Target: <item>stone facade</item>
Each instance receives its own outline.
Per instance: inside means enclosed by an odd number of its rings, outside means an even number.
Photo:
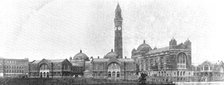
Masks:
[[[94,78],[103,78],[116,80],[118,79],[131,80],[133,79],[134,81],[137,77],[136,73],[137,71],[137,65],[134,61],[133,59],[129,58],[117,58],[118,54],[117,56],[116,53],[112,51],[108,53],[108,54],[103,57],[105,58],[93,58],[91,64],[92,62],[92,74]]]
[[[29,63],[28,59],[9,59],[1,58],[0,61],[0,77],[23,77],[28,75],[28,61]]]
[[[118,58],[123,58],[123,48],[122,45],[123,47],[123,43],[122,40],[123,42],[122,37],[122,28],[123,30],[122,26],[123,18],[122,19],[121,9],[119,5],[120,4],[118,4],[115,11],[114,26],[115,24],[115,31],[114,46],[115,52],[118,56]]]
[[[72,65],[72,69],[73,73],[72,75],[76,77],[81,76],[85,75],[84,74],[84,71],[87,69],[85,68],[89,66],[89,61],[90,63],[89,58],[86,54],[81,51],[83,50],[80,50],[80,52],[76,54],[73,58],[70,58],[70,61]]]
[[[224,79],[224,64],[223,62],[219,62],[215,64],[210,63],[212,62],[206,61],[201,64],[195,67],[195,74],[193,74],[199,78],[196,80],[201,81],[223,81]]]
[[[71,76],[72,72],[72,64],[66,59],[57,59],[53,60],[47,59],[43,59],[41,60],[35,60],[29,63],[29,77],[34,78],[51,78],[62,77],[66,77]]]
[[[137,74],[137,65],[134,60],[135,59],[127,58],[123,58],[123,54],[122,39],[122,21],[123,19],[121,15],[121,9],[119,5],[120,4],[118,4],[115,11],[114,26],[115,24],[115,36],[114,47],[115,51],[113,51],[113,49],[102,58],[92,58],[90,66],[89,66],[91,70],[92,76],[92,77],[97,78],[103,78],[116,80],[118,79],[131,80],[135,80],[137,77],[136,72]]]
[[[141,72],[145,72],[153,77],[157,77],[157,78],[161,77],[160,79],[167,81],[190,81],[190,77],[193,77],[193,71],[190,69],[192,68],[191,61],[191,44],[190,40],[187,40],[183,43],[181,43],[177,45],[177,41],[173,38],[169,43],[169,47],[157,48],[152,49],[144,40],[143,43],[137,49],[133,49],[132,52],[132,57],[136,62],[139,66],[140,73]]]

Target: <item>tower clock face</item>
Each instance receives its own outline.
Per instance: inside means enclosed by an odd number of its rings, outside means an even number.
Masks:
[[[113,29],[117,30],[121,30],[121,27],[116,27]]]
[[[121,27],[118,27],[118,30],[121,30]]]

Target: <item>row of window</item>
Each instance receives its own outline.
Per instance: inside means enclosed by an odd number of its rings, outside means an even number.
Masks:
[[[116,72],[115,71],[111,72],[108,72],[108,77],[120,77],[120,72]]]
[[[108,77],[120,77],[120,72],[111,72],[113,73],[109,72],[108,73]],[[105,76],[101,73],[93,73],[92,76],[100,76],[98,77],[103,76]]]
[[[76,72],[81,72],[85,69],[78,67],[77,68],[73,68],[73,71]]]
[[[6,73],[24,73],[24,70],[5,70]]]
[[[33,76],[38,76],[42,74],[47,74],[51,75],[52,73],[52,72],[31,72],[33,73],[28,73]],[[53,71],[53,75],[61,75],[61,72],[54,72]]]
[[[42,64],[40,68],[40,70],[49,70],[50,69],[47,64]],[[70,70],[71,69],[70,66],[66,65],[65,64],[62,68],[63,70]],[[60,66],[56,67],[54,65],[54,69],[61,69],[61,68]]]
[[[19,77],[17,76],[22,74],[20,74],[4,74],[4,76],[9,77]]]
[[[166,55],[170,53],[168,52],[163,52],[159,53],[156,53],[152,54],[146,57],[149,57],[150,56],[150,57],[162,55]]]
[[[5,66],[6,69],[21,69],[25,68],[25,66]]]
[[[157,75],[162,76],[190,76],[191,74],[191,72],[179,71],[175,72],[174,71],[172,75],[172,71],[170,74],[170,72],[162,71],[157,73],[159,74]]]
[[[21,60],[23,61],[13,60],[6,60],[3,62],[7,63],[12,64],[22,63],[20,64],[28,63],[28,59],[27,61]]]
[[[177,69],[186,69],[186,64],[180,63],[177,64]]]
[[[100,69],[104,69],[104,64],[94,64],[93,68],[94,66],[94,69],[99,70]]]

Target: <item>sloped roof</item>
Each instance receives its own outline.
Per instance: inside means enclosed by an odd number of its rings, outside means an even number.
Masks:
[[[30,63],[32,63],[36,64],[40,62],[42,60],[34,60]]]
[[[162,47],[164,48],[159,48],[152,50],[151,50],[146,54],[151,54],[161,52],[170,50],[169,49],[169,47]]]
[[[67,59],[42,59],[40,60],[35,60],[30,63],[36,64],[40,63],[42,60],[46,60],[48,62],[56,63],[60,63],[64,61],[65,60]]]
[[[50,59],[52,60],[47,60],[53,63],[60,63],[64,61],[65,60],[67,59]]]
[[[94,58],[93,61],[100,62],[105,62],[109,61],[109,59],[101,58]]]
[[[123,59],[118,59],[119,61],[124,62],[134,62],[134,59],[130,58],[121,58]]]
[[[224,65],[223,67],[222,63],[220,63],[216,64],[218,63],[214,64],[213,69],[213,71],[222,71],[220,70],[224,71],[223,68],[224,70]]]

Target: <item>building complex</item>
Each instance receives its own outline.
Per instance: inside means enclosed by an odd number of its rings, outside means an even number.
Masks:
[[[192,66],[191,46],[191,42],[188,38],[185,42],[178,44],[176,40],[173,38],[167,43],[168,45],[167,47],[159,48],[152,48],[144,39],[143,43],[138,46],[137,49],[133,48],[131,58],[124,57],[123,54],[122,30],[126,28],[122,27],[123,18],[122,17],[122,11],[119,4],[118,4],[115,10],[114,26],[115,30],[114,31],[115,35],[114,40],[114,49],[112,49],[101,58],[99,57],[95,58],[91,57],[90,58],[84,53],[80,50],[75,56],[68,59],[49,59],[35,60],[29,63],[28,59],[0,59],[0,77],[17,77],[20,75],[26,75],[31,78],[49,78],[72,77],[77,77],[81,76],[88,77],[103,79],[122,80],[120,79],[129,80],[134,80],[138,79],[140,73],[144,73],[148,75],[148,80],[151,81],[203,81],[224,80],[224,65],[221,61],[219,64],[212,64],[207,61],[198,66]]]

